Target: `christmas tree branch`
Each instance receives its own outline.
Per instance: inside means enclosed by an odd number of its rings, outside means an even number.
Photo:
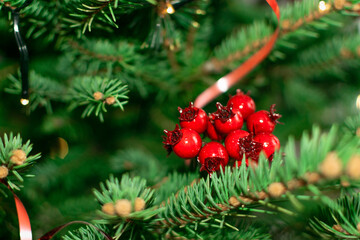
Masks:
[[[24,177],[33,177],[32,175],[28,175],[23,172],[30,166],[38,159],[40,158],[40,153],[33,155],[29,155],[32,149],[32,145],[29,140],[23,144],[22,139],[19,134],[15,136],[10,132],[9,136],[5,133],[3,139],[0,139],[0,181],[8,186],[14,190],[20,190],[20,187],[24,187],[23,186]]]
[[[94,0],[86,1],[80,0],[76,2],[72,2],[72,8],[78,13],[73,13],[69,14],[74,18],[66,18],[63,20],[71,24],[71,27],[82,27],[82,33],[84,34],[86,30],[91,31],[93,23],[95,19],[104,23],[107,23],[117,28],[118,26],[116,23],[117,19],[117,15],[129,13],[137,9],[145,7],[155,3],[153,0],[133,0],[129,1],[117,0]]]
[[[108,55],[100,54],[85,48],[86,47],[81,46],[78,42],[71,40],[68,41],[68,42],[71,47],[75,50],[76,50],[80,53],[91,58],[95,58],[101,61],[108,62],[121,62],[123,61],[123,57],[122,56]]]
[[[339,38],[335,37],[316,47],[306,50],[298,56],[299,62],[290,66],[286,71],[290,71],[286,74],[292,74],[306,78],[311,77],[312,78],[321,74],[327,74],[341,77],[347,73],[343,69],[353,68],[355,69],[359,67],[360,47],[358,44],[360,40],[360,36],[355,34],[356,35],[350,35]],[[281,70],[276,73],[279,74]]]
[[[343,1],[332,1],[323,6],[324,8],[319,9],[319,1],[306,0],[304,1],[297,1],[293,4],[290,4],[281,8],[281,29],[279,38],[277,42],[277,55],[282,55],[283,53],[279,52],[281,48],[296,49],[293,37],[297,39],[304,36],[311,37],[317,37],[317,33],[312,31],[314,30],[319,31],[327,28],[332,25],[336,27],[342,26],[340,20],[333,20],[331,17],[333,13],[341,13],[346,14],[345,9],[355,8],[356,3],[338,3]],[[246,59],[251,53],[260,48],[268,41],[268,39],[272,32],[271,27],[264,22],[255,22],[254,24],[238,32],[224,41],[220,46],[216,48],[213,58],[202,67],[206,71],[213,71],[218,72],[225,67],[228,67],[231,63]],[[348,4],[352,4],[350,8]]]
[[[103,123],[104,119],[103,113],[107,112],[106,106],[112,106],[117,107],[123,110],[128,98],[127,93],[128,93],[127,86],[122,84],[122,82],[116,79],[110,79],[98,77],[80,77],[73,80],[69,95],[72,102],[70,106],[71,110],[79,106],[87,106],[83,112],[82,117],[87,117],[94,113]]]
[[[66,87],[50,78],[44,77],[38,74],[34,71],[30,71],[30,81],[32,82],[31,86],[29,90],[30,97],[29,98],[29,110],[34,111],[40,106],[45,108],[48,113],[52,113],[51,101],[64,101],[63,97],[66,96]],[[11,84],[5,91],[12,94],[20,95],[21,89],[21,82],[20,78],[15,78],[12,74],[9,78],[11,82]]]

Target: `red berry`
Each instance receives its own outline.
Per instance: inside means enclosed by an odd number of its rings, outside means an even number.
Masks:
[[[183,128],[189,128],[194,130],[199,133],[202,133],[206,131],[208,122],[208,117],[205,111],[194,106],[193,102],[190,102],[188,107],[184,109],[178,107],[180,114],[179,121],[180,119],[180,126]]]
[[[207,128],[206,132],[208,137],[212,140],[215,141],[219,141],[223,139],[223,136],[217,132],[214,126],[214,119],[215,117],[213,113],[209,115],[208,121]]]
[[[249,96],[248,95],[243,93],[240,89],[237,89],[236,91],[236,95],[231,97],[230,98],[227,104],[228,107],[232,106],[234,112],[235,112],[239,111],[241,114],[244,120],[245,121],[249,115],[255,112],[255,108],[256,108],[254,100]]]
[[[250,115],[247,119],[247,129],[255,134],[262,133],[272,133],[274,129],[276,124],[280,122],[277,121],[281,116],[282,115],[275,113],[275,104],[272,104],[270,108],[270,112],[263,110],[261,110]]]
[[[220,169],[220,166],[225,167],[228,162],[229,158],[228,154],[224,146],[221,144],[217,142],[208,142],[201,150],[199,154],[198,159],[198,160],[202,166],[201,167],[200,171],[206,170],[209,174]]]
[[[261,144],[261,149],[265,154],[267,158],[268,158],[270,162],[272,161],[274,152],[280,148],[280,142],[278,138],[275,135],[267,133],[261,133],[257,135],[256,134],[254,138],[253,139],[254,142]]]
[[[172,131],[164,130],[165,136],[163,136],[163,143],[169,154],[173,151],[178,156],[185,159],[192,158],[196,157],[199,153],[202,145],[202,141],[200,135],[196,131],[187,128],[179,129],[179,127],[176,123],[176,128]]]
[[[245,147],[242,140],[250,134],[246,131],[239,129],[232,132],[226,137],[225,142],[225,147],[230,157],[231,157],[237,160],[242,160],[243,156],[245,153]]]
[[[243,119],[240,112],[234,112],[233,113],[231,105],[230,107],[225,107],[221,105],[222,104],[218,102],[216,105],[218,110],[217,111],[214,115],[215,115],[215,119],[214,122],[216,130],[221,134],[227,135],[228,134],[233,131],[241,128],[243,124]]]

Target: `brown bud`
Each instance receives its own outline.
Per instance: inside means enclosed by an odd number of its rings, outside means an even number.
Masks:
[[[12,152],[12,157],[11,155],[10,160],[13,164],[17,165],[20,165],[24,163],[26,159],[26,154],[23,150],[19,149],[17,149]]]
[[[335,179],[341,176],[343,167],[342,164],[342,163],[338,156],[336,152],[333,151],[333,152],[328,153],[327,155],[321,164],[320,164],[319,168],[322,175],[329,179]]]
[[[118,216],[123,217],[128,217],[132,210],[131,202],[129,200],[125,199],[121,199],[117,201],[116,200],[115,207],[115,211]]]
[[[257,198],[261,200],[262,200],[268,197],[268,195],[263,191],[259,192],[257,192]]]
[[[102,212],[104,212],[106,214],[111,215],[115,215],[115,207],[113,203],[109,202],[110,203],[105,203],[102,207]]]
[[[0,166],[0,179],[3,179],[7,177],[8,175],[8,168],[5,166]]]
[[[335,224],[335,226],[334,224],[332,228],[337,231],[342,233],[349,234],[340,226],[342,225]]]
[[[305,184],[303,180],[295,179],[291,179],[291,180],[287,182],[287,186],[289,190],[293,190],[298,188],[304,186],[304,184]]]
[[[234,196],[232,196],[231,198],[230,196],[229,203],[230,205],[236,207],[240,206],[241,204],[239,200]]]
[[[303,26],[304,21],[302,19],[298,19],[292,26],[292,29],[295,30],[301,26],[302,24]]]
[[[286,192],[286,188],[283,183],[279,182],[274,182],[276,183],[271,183],[268,187],[268,191],[270,196],[273,197],[279,197],[285,193]]]
[[[342,187],[349,187],[350,186],[350,182],[346,180],[341,180],[340,184],[341,184]]]
[[[239,196],[239,198],[244,204],[248,204],[254,201],[250,198],[242,196]]]
[[[313,184],[318,182],[321,178],[320,174],[316,172],[307,172],[304,177],[307,183],[309,184]]]
[[[286,20],[288,19],[284,20],[283,20],[281,24],[282,29],[286,30],[290,29],[291,25],[291,24],[290,20]]]
[[[355,135],[356,133],[356,136],[360,137],[360,128],[357,128],[356,131]],[[359,52],[359,57],[360,55],[360,50]],[[359,49],[360,49],[360,48],[359,47]]]
[[[340,55],[344,58],[352,58],[353,55],[351,51],[345,48],[342,48],[340,51]]]
[[[352,156],[351,157],[348,163],[347,162],[346,173],[351,179],[359,179],[360,177],[360,155],[357,154]]]
[[[98,91],[94,93],[93,96],[96,101],[98,101],[102,99],[104,95],[102,95],[104,94]]]
[[[359,12],[360,10],[360,4],[358,3],[359,4],[354,4],[352,8],[353,11]]]
[[[357,229],[360,233],[360,223],[358,223],[357,225]]]
[[[111,96],[109,97],[107,97],[105,101],[107,103],[105,104],[111,105],[115,103],[116,101],[115,97]]]
[[[305,21],[308,22],[312,22],[314,19],[314,15],[310,13],[309,15],[305,16]]]
[[[359,58],[360,56],[360,46],[358,46],[356,50],[356,52]]]
[[[261,42],[259,40],[255,40],[252,45],[254,49],[255,48],[258,48],[259,47]]]
[[[345,4],[346,1],[344,0],[334,0],[334,5],[335,9],[339,10],[343,8]]]
[[[146,203],[145,203],[144,199],[140,198],[136,198],[134,202],[134,211],[140,211],[145,209],[145,207]]]

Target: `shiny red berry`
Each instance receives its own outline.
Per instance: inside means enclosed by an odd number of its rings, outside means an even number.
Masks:
[[[192,158],[196,157],[199,153],[202,145],[202,141],[200,135],[195,131],[191,129],[185,128],[179,129],[179,127],[176,123],[176,128],[172,131],[164,130],[165,136],[163,136],[163,143],[169,154],[173,151],[178,156],[185,159]]]
[[[280,148],[280,142],[278,138],[275,135],[267,133],[261,133],[257,135],[256,134],[254,138],[253,139],[254,142],[261,144],[261,152],[262,150],[270,162],[272,161],[274,152]]]
[[[246,150],[246,146],[244,144],[244,138],[246,138],[249,134],[248,132],[240,129],[233,131],[226,137],[225,142],[225,147],[230,157],[231,157],[237,160],[242,160]]]
[[[247,119],[247,129],[255,134],[264,133],[272,133],[274,129],[276,124],[279,123],[278,120],[281,116],[280,114],[275,113],[275,104],[272,104],[270,108],[270,112],[269,112],[265,110],[261,110],[250,115]]]
[[[224,146],[221,144],[217,142],[209,142],[202,148],[199,154],[198,159],[199,163],[201,164],[201,168],[200,171],[206,170],[209,174],[220,169],[220,166],[224,167],[227,165],[229,158],[228,154]]]
[[[212,112],[209,116],[208,121],[206,133],[209,138],[214,141],[219,141],[223,139],[223,136],[217,132],[214,126],[214,121],[215,117],[213,113]]]
[[[240,112],[233,112],[232,107],[227,107],[222,106],[222,104],[218,102],[216,105],[218,110],[215,114],[214,112],[215,118],[214,122],[215,128],[220,134],[228,135],[226,134],[228,134],[233,131],[241,128],[243,124],[243,119]]]
[[[208,122],[208,117],[205,111],[202,109],[195,107],[194,106],[193,102],[189,102],[189,106],[184,109],[178,107],[178,111],[180,112],[180,116],[179,118],[180,122],[180,126],[183,128],[189,128],[194,130],[199,133],[202,133],[206,131]]]
[[[235,112],[239,111],[241,114],[244,120],[245,121],[249,115],[255,112],[255,108],[256,108],[254,100],[248,95],[243,93],[240,89],[237,89],[236,91],[236,95],[232,96],[228,101],[227,105],[228,107],[232,106],[234,112]]]

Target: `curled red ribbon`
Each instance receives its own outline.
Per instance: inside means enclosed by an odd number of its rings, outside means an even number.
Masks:
[[[11,192],[13,195],[15,202],[18,217],[19,227],[20,236],[20,240],[32,240],[32,233],[30,221],[29,217],[25,208],[23,204],[19,198],[13,191],[5,180],[0,180],[0,182],[4,184]],[[88,225],[93,227],[98,231],[108,240],[112,240],[114,239],[100,229],[93,225],[87,222],[83,221],[73,221],[68,223],[67,223],[57,227],[51,230],[37,240],[49,240],[53,238],[55,234],[56,234],[64,228],[70,225],[79,223],[82,224]]]
[[[2,180],[0,182],[4,184],[11,192],[13,195],[17,212],[19,225],[20,239],[21,240],[32,240],[32,233],[30,221],[29,217],[25,208],[23,204],[17,195],[15,194],[6,181]]]
[[[276,0],[266,0],[276,15],[278,22],[278,26],[268,42],[257,52],[236,69],[218,80],[217,82],[208,88],[197,97],[194,103],[194,106],[201,108],[208,104],[211,101],[221,94],[225,92],[231,87],[245,76],[255,67],[267,57],[275,43],[279,33],[280,11]]]

